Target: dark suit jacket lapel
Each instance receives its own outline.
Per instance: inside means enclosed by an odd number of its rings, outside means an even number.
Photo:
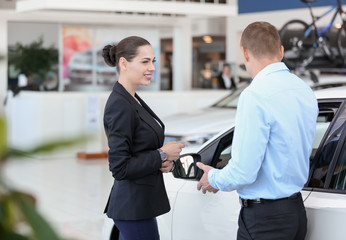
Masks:
[[[136,104],[136,106],[135,106],[141,118],[148,124],[153,128],[157,135],[159,140],[160,146],[163,144],[164,138],[164,126],[162,122],[143,100],[136,94],[136,98],[138,99],[141,104],[141,105],[134,100]],[[160,122],[161,126],[159,124]],[[155,121],[157,120],[158,122]]]
[[[164,140],[164,131],[165,127],[164,124],[159,118],[150,108],[136,93],[136,98],[138,99],[142,106],[138,109],[143,110],[144,107],[145,110],[147,110],[143,112],[145,112],[145,116],[149,116],[147,123],[149,124],[149,120],[151,122],[150,126],[151,125],[157,133],[161,144]],[[137,105],[140,105],[137,103],[136,101]],[[147,114],[149,113],[150,115]],[[160,126],[159,124],[160,122]],[[157,121],[159,122],[156,122]]]
[[[162,122],[156,115],[149,107],[136,93],[135,97],[139,100],[140,104],[132,97],[120,83],[116,82],[114,86],[113,90],[119,93],[127,99],[130,103],[137,111],[139,115],[155,132],[157,136],[158,144],[160,146],[162,146],[164,139],[164,125]],[[161,124],[162,128],[160,126],[155,120],[155,119]]]

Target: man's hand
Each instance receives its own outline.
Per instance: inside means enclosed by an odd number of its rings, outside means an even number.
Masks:
[[[213,167],[204,164],[200,162],[198,162],[197,165],[200,169],[204,171],[204,173],[197,186],[197,189],[200,190],[202,189],[203,194],[207,193],[206,192],[206,191],[215,193],[219,190],[214,188],[209,184],[208,177],[208,173],[212,168]]]

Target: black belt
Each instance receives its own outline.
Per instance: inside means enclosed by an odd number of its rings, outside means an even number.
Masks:
[[[255,203],[253,204],[258,204],[262,203],[278,201],[283,200],[291,199],[295,199],[302,194],[299,192],[288,197],[277,199],[265,199],[261,198],[248,200],[247,199],[243,199],[240,197],[239,196],[239,201],[242,207],[248,207],[250,204]]]

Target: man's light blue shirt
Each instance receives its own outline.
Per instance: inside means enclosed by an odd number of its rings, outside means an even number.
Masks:
[[[302,80],[295,75],[290,73],[284,63],[279,62],[268,65],[257,74],[250,85],[242,92],[238,104],[235,125],[235,129],[231,154],[232,158],[222,170],[215,169],[209,170],[208,177],[210,185],[223,191],[236,190],[242,199],[255,199],[259,198],[272,199],[287,197],[302,189],[308,178],[309,166],[309,159],[312,149],[312,144],[316,128],[318,109],[317,101],[311,88]]]

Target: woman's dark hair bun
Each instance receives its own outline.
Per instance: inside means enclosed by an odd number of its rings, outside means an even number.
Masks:
[[[107,45],[103,48],[102,55],[107,65],[114,67],[116,66],[116,46],[114,45]]]

